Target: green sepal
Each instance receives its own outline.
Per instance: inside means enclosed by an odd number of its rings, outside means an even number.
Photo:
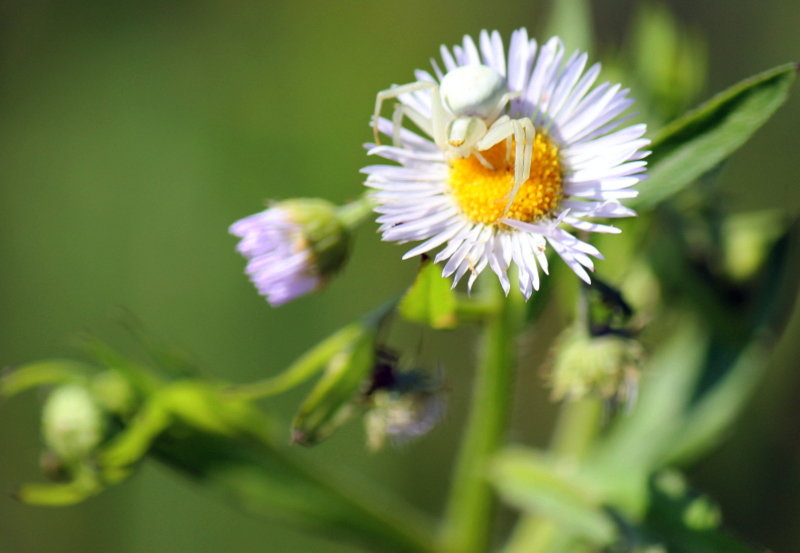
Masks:
[[[364,384],[374,366],[376,331],[374,327],[363,322],[352,323],[359,331],[350,344],[330,359],[323,375],[301,405],[293,421],[292,428],[292,442],[305,445],[313,445],[325,438],[348,419],[352,411],[354,398]]]
[[[447,329],[454,328],[458,325],[456,293],[452,289],[449,279],[442,277],[441,270],[436,264],[429,261],[424,261],[412,286],[401,300],[399,304],[399,312],[407,320],[437,329]]]
[[[274,203],[269,207],[283,210],[288,214],[291,221],[301,227],[304,244],[313,252],[314,271],[323,279],[327,279],[341,269],[348,257],[350,246],[350,235],[343,222],[337,216],[337,207],[329,201],[319,198],[295,198]]]
[[[715,167],[748,140],[784,102],[797,73],[797,66],[790,62],[744,80],[722,92],[700,106],[680,117],[662,129],[651,145],[652,152],[648,159],[649,177],[639,188],[639,196],[631,203],[634,208],[646,210],[678,192]]]

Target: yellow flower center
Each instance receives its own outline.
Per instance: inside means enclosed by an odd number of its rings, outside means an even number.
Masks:
[[[563,178],[558,149],[545,133],[538,132],[535,137],[529,179],[522,184],[506,212],[514,182],[514,147],[513,140],[507,157],[505,140],[479,154],[494,168],[488,168],[475,156],[450,160],[449,186],[455,199],[465,216],[473,222],[506,227],[499,220],[505,218],[531,222],[553,213],[563,197]]]

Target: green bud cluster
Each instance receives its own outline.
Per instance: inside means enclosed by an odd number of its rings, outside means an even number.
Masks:
[[[581,329],[571,328],[564,333],[556,346],[555,357],[550,376],[553,396],[558,399],[579,399],[590,394],[597,394],[606,399],[616,398],[625,400],[633,393],[638,377],[638,367],[642,358],[642,348],[636,340],[615,334],[592,336]]]

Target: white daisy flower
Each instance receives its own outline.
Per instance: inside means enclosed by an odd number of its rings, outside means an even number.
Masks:
[[[526,299],[540,286],[539,270],[548,273],[547,243],[581,279],[589,283],[594,258],[603,259],[597,248],[567,231],[618,233],[618,228],[592,221],[596,218],[628,217],[636,214],[619,201],[638,195],[632,187],[646,176],[645,125],[622,126],[631,103],[627,90],[607,82],[594,86],[601,67],[597,63],[586,69],[588,55],[577,51],[566,60],[564,44],[556,37],[540,46],[522,28],[512,34],[507,58],[499,33],[482,31],[478,45],[466,35],[461,46],[441,47],[441,66],[433,60],[433,74],[418,69],[415,82],[380,92],[376,103],[375,129],[391,137],[394,145],[367,144],[370,153],[400,164],[365,166],[383,240],[401,243],[423,241],[404,255],[405,259],[442,247],[434,261],[444,264],[442,276],[453,278],[453,287],[469,272],[469,287],[487,266],[497,275],[506,293],[510,290],[509,268],[512,262],[519,268],[519,286]],[[392,122],[378,117],[383,99],[397,98],[399,103]],[[400,127],[404,117],[413,122],[422,133]]]
[[[327,282],[328,278],[344,264],[349,246],[349,237],[345,224],[335,206],[323,200],[315,199],[295,199],[274,204],[266,210],[241,219],[230,226],[229,232],[241,239],[236,248],[248,261],[245,271],[259,292],[272,306],[277,306],[319,289]]]

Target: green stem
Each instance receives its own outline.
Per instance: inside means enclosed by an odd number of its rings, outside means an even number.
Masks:
[[[384,319],[394,310],[399,298],[393,298],[379,306],[360,320],[349,324],[323,340],[306,352],[280,374],[256,382],[232,386],[224,392],[224,396],[229,399],[255,400],[279,394],[301,384],[322,370],[330,359],[335,355],[353,344],[363,333],[379,327]]]
[[[341,206],[337,210],[337,215],[339,219],[346,228],[352,231],[368,219],[371,215],[374,204],[368,195],[364,194],[356,200]]]
[[[522,319],[521,298],[514,294],[507,299],[503,297],[495,282],[493,294],[498,307],[492,316],[486,319],[481,355],[474,382],[470,413],[456,465],[452,486],[440,539],[440,550],[444,553],[484,553],[489,550],[490,532],[494,499],[486,477],[487,466],[491,458],[502,445],[511,406],[513,368],[515,363],[514,347],[517,333]]]
[[[584,457],[592,443],[600,428],[603,410],[602,400],[596,397],[588,397],[581,400],[565,403],[560,412],[551,443],[551,450],[555,455],[577,461]]]
[[[275,376],[255,382],[230,387],[225,392],[225,396],[231,399],[253,400],[279,394],[300,384],[321,370],[331,357],[341,351],[355,340],[362,331],[363,324],[353,323],[341,329],[318,344],[304,354],[293,363],[283,372]]]

